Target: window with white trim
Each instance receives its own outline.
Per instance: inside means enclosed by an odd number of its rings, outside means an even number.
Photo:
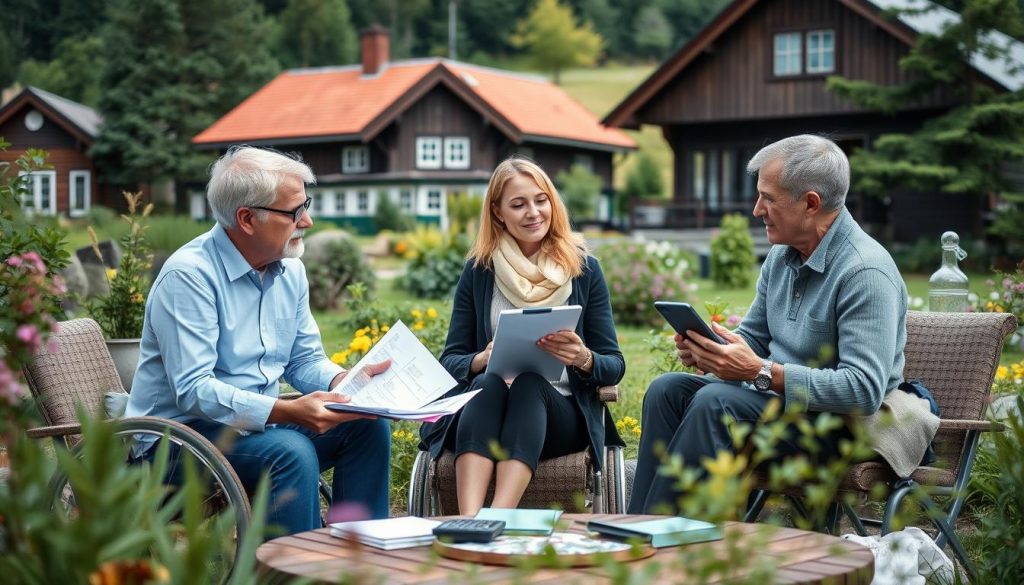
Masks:
[[[427,193],[427,209],[431,211],[435,211],[439,212],[441,209],[441,198],[442,194],[440,190],[430,189]]]
[[[76,217],[86,215],[90,209],[91,203],[91,172],[87,170],[74,170],[69,172],[69,216]]]
[[[369,192],[364,190],[357,192],[357,211],[360,213],[365,214],[369,212]]]
[[[357,146],[347,146],[342,149],[342,169],[343,173],[365,173],[369,171],[369,147],[365,145],[359,145]]]
[[[415,212],[413,193],[411,189],[401,189],[399,196],[399,205],[401,210],[405,213],[411,214]]]
[[[21,204],[23,209],[30,214],[56,215],[57,210],[56,193],[56,171],[36,171],[29,173],[26,182],[26,191],[22,196]]]
[[[806,33],[806,73],[828,73],[835,71],[835,63],[834,30],[817,30]]]
[[[338,191],[335,202],[335,211],[336,215],[343,216],[345,215],[347,206],[347,200],[349,195],[349,191]]]
[[[444,139],[444,164],[445,168],[456,169],[468,169],[470,166],[470,139],[467,137],[448,137]]]
[[[440,169],[442,165],[442,137],[418,137],[416,140],[416,167],[420,169]]]
[[[774,34],[774,65],[773,70],[775,76],[798,75],[802,72],[801,67],[801,38],[802,36],[800,32],[788,32]]]
[[[313,191],[309,194],[312,200],[311,202],[310,213],[311,217],[318,217],[322,215],[323,211],[323,194],[318,191]]]

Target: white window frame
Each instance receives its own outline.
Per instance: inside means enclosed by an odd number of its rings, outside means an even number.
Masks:
[[[442,168],[443,153],[443,141],[441,137],[437,136],[426,136],[416,138],[416,168],[421,169],[438,169]],[[427,155],[432,153],[432,157]]]
[[[815,74],[830,73],[835,71],[835,33],[833,29],[822,29],[807,32],[805,36],[805,46],[806,50],[805,65],[805,69],[808,74]],[[812,56],[817,58],[818,64],[812,66]],[[826,48],[824,42],[826,38],[830,40],[830,46]],[[812,38],[816,40],[817,46],[812,49]],[[826,56],[829,62],[826,65]]]
[[[20,202],[21,206],[30,215],[36,214],[47,215],[56,215],[57,211],[57,196],[56,173],[55,169],[45,171],[35,171],[28,173],[28,178],[26,179],[28,190],[28,194],[23,194]],[[44,176],[49,177],[50,190],[49,205],[46,209],[41,206],[42,198],[41,181],[36,180]],[[29,201],[31,197],[31,207],[25,206]],[[20,175],[24,176],[27,173],[21,172]]]
[[[323,193],[318,190],[312,190],[309,194],[312,201],[309,210],[310,217],[319,217],[323,215],[323,209],[324,211],[323,203],[324,197]]]
[[[443,199],[445,195],[445,190],[439,187],[435,188],[431,187],[426,189],[426,195],[424,203],[427,212],[432,215],[440,215],[443,208]],[[434,195],[436,195],[436,206],[434,200]]]
[[[69,172],[69,189],[68,212],[70,217],[80,217],[88,214],[91,207],[91,171],[87,170],[73,170]],[[84,193],[82,197],[82,207],[76,206],[76,190],[77,180],[84,177]]]
[[[350,191],[346,190],[341,190],[337,192],[335,204],[335,212],[337,216],[343,216],[341,217],[347,216],[348,202]]]
[[[369,189],[363,189],[356,192],[356,213],[359,215],[370,215],[371,213],[370,193]]]
[[[471,154],[470,147],[471,145],[469,137],[460,136],[456,137],[446,137],[444,140],[444,167],[450,169],[466,169],[470,168],[470,162]],[[462,157],[457,159],[455,155],[461,146]]]
[[[414,188],[409,187],[399,188],[398,204],[401,211],[406,214],[416,214],[416,192]]]
[[[802,47],[803,35],[799,32],[790,31],[777,33],[773,35],[772,47],[773,63],[772,69],[775,76],[780,77],[799,75],[803,73],[802,68],[803,59],[802,58]],[[791,65],[795,62],[796,70],[786,69],[780,71],[780,59],[783,59],[783,63]],[[787,39],[786,46],[780,47],[780,40],[784,38]],[[796,46],[794,47],[790,41],[796,40]]]
[[[370,165],[369,162],[370,154],[368,145],[356,145],[354,146],[345,146],[342,150],[342,172],[348,174],[365,173],[369,172]]]

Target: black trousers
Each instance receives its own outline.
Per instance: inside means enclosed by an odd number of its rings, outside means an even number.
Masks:
[[[531,373],[523,373],[509,386],[496,374],[482,374],[473,381],[470,389],[483,389],[458,414],[445,439],[445,447],[455,452],[457,456],[471,452],[493,460],[500,458],[491,445],[496,443],[501,449],[503,457],[521,461],[535,471],[539,461],[581,451],[590,446],[585,420],[575,400],[570,396],[563,396],[542,376]]]
[[[719,450],[735,451],[728,428],[722,419],[724,415],[738,422],[754,423],[759,419],[773,394],[758,392],[730,383],[716,382],[705,377],[682,373],[669,373],[658,377],[651,384],[644,398],[642,413],[642,432],[638,453],[638,462],[630,501],[626,510],[631,514],[652,513],[667,506],[672,510],[678,510],[677,504],[680,494],[672,487],[677,478],[656,474],[661,462],[657,454],[656,446],[666,447],[669,454],[681,456],[685,466],[696,469],[702,478],[706,473],[701,462],[706,458],[715,459]],[[823,463],[838,456],[840,442],[853,436],[845,426],[819,441],[815,463]],[[799,444],[800,434],[792,425],[775,446],[776,460],[808,451]],[[806,413],[812,422],[818,413]]]

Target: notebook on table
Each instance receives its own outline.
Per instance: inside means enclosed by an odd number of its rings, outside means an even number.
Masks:
[[[557,521],[562,514],[562,510],[540,509],[516,509],[494,508],[482,508],[475,517],[477,519],[505,521],[506,525],[502,535],[533,535],[544,536],[552,534]]]
[[[330,525],[330,532],[332,536],[348,540],[354,540],[366,545],[385,550],[390,550],[428,545],[434,540],[433,529],[441,522],[413,516],[373,520],[334,523]]]
[[[635,522],[600,520],[592,520],[587,523],[587,530],[606,536],[618,539],[638,539],[648,543],[657,548],[717,540],[723,538],[720,526],[712,523],[680,517],[669,517],[660,519]]]

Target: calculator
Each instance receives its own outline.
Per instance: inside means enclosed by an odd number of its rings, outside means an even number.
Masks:
[[[465,542],[489,542],[501,534],[505,526],[505,521],[499,520],[465,519],[454,519],[444,521],[433,529],[433,533],[437,538],[456,543]]]

